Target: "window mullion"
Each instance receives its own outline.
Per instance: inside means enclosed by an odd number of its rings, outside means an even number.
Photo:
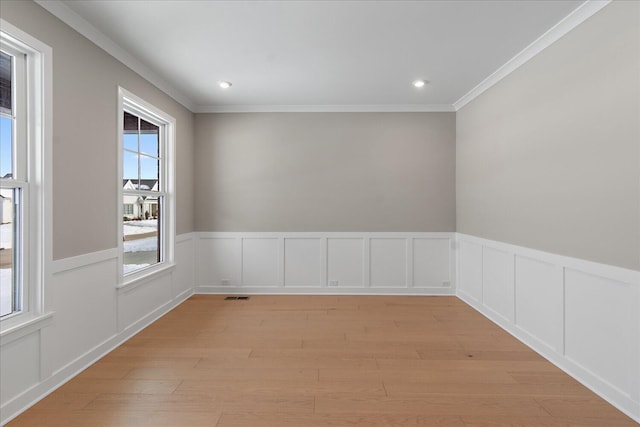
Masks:
[[[29,184],[28,182],[19,180],[7,179],[4,179],[0,180],[0,188],[12,189],[13,188],[24,188],[24,189],[28,188]]]
[[[168,193],[161,191],[157,191],[135,190],[123,190],[122,194],[125,196],[134,196],[139,195],[149,197],[167,196],[165,195]]]

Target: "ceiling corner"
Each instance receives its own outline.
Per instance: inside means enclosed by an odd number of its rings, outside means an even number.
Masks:
[[[116,43],[71,9],[60,0],[34,0],[37,4],[68,25],[89,40],[145,79],[174,100],[192,112],[195,110],[195,103],[160,76],[134,57],[123,48]]]
[[[609,4],[612,0],[587,0],[554,26],[529,45],[464,95],[452,104],[456,111],[457,111],[520,67],[575,28]]]

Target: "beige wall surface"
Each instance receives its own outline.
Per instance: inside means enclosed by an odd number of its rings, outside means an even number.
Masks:
[[[52,47],[53,53],[53,241],[54,260],[116,247],[117,207],[116,193],[119,180],[117,176],[117,87],[121,86],[176,118],[177,123],[176,156],[176,228],[178,234],[193,231],[193,114],[111,56],[31,1],[3,1],[0,6],[1,18],[7,21]]]
[[[455,113],[241,113],[236,114],[196,114],[195,184],[197,197],[195,203],[195,227],[199,231],[455,231]]]
[[[598,13],[459,111],[457,117],[457,231],[469,234],[575,257],[640,270],[640,168],[639,159],[640,129],[640,35],[639,30],[640,2],[614,2]]]

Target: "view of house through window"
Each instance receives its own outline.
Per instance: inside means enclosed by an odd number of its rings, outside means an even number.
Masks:
[[[164,191],[161,173],[162,160],[161,153],[161,128],[138,116],[124,111],[123,144],[123,174],[122,178],[123,212],[122,224],[123,230],[123,273],[128,274],[161,262],[163,261],[162,237],[162,206],[164,198]]]

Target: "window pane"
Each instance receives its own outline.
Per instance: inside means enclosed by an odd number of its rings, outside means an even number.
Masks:
[[[13,119],[2,115],[0,118],[0,178],[12,178],[12,170],[13,150],[12,137]]]
[[[18,305],[20,290],[16,276],[17,270],[16,266],[19,257],[15,255],[18,251],[17,238],[18,234],[16,229],[17,223],[15,220],[16,216],[16,212],[15,208],[20,190],[2,189],[0,192],[0,317],[14,312],[20,309]]]
[[[143,153],[148,154],[152,156],[158,157],[158,138],[159,136],[157,132],[151,133],[140,133],[140,151]]]
[[[134,151],[138,151],[138,135],[136,132],[135,134],[129,133],[125,133],[123,136],[123,147],[128,150]]]
[[[131,180],[134,185],[137,186],[139,177],[138,172],[138,155],[139,154],[127,151],[123,151],[123,180]]]
[[[137,134],[139,129],[139,121],[138,117],[126,112],[124,112],[124,129],[125,133],[133,133]]]
[[[128,219],[126,214],[123,223],[124,250],[123,259],[123,273],[127,274],[155,264],[161,262],[159,225],[160,199],[150,197],[125,195],[122,202],[125,206],[129,204],[133,204],[133,212],[132,219]]]
[[[4,52],[0,52],[0,112],[12,115],[12,57]]]
[[[159,162],[157,158],[150,157],[142,155],[140,157],[140,166],[141,172],[140,177],[144,180],[159,180]],[[146,189],[150,190],[153,188],[148,188]],[[153,187],[153,184],[148,186]]]
[[[142,133],[158,133],[159,131],[159,127],[143,119],[140,119],[140,129]]]
[[[125,113],[123,135],[123,190],[128,194],[123,194],[123,270],[125,275],[159,263],[163,261],[160,231],[162,227],[160,223],[160,204],[163,196],[150,197],[142,192],[159,191],[160,171],[160,127],[144,120],[133,114]]]

